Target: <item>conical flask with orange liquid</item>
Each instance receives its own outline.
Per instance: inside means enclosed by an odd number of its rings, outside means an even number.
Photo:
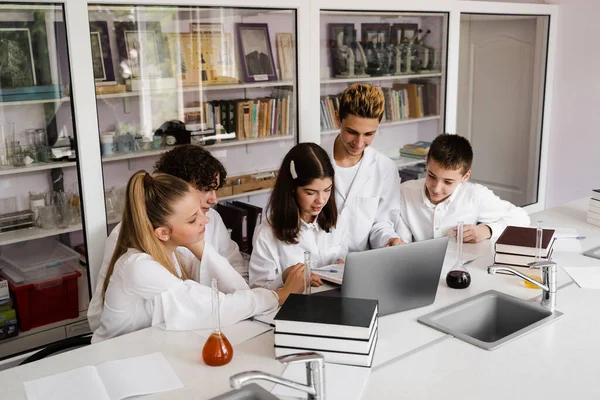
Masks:
[[[211,282],[212,295],[213,331],[205,343],[202,352],[202,357],[205,363],[210,366],[220,366],[228,364],[233,359],[233,349],[230,343],[220,328],[220,317],[219,313],[220,309],[219,305],[220,297],[219,299],[218,280],[213,278]]]

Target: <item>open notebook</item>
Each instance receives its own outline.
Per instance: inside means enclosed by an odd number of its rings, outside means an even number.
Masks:
[[[341,285],[343,280],[344,270],[345,264],[332,264],[326,266],[315,268],[311,271],[318,275],[323,280],[327,281]]]
[[[157,352],[144,356],[107,362],[94,366],[86,366],[62,373],[34,380],[24,382],[26,395],[28,400],[119,400],[129,397],[168,391],[184,387],[183,385],[163,355]]]

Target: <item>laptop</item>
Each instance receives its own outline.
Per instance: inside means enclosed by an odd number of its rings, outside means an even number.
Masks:
[[[379,314],[382,316],[428,305],[433,303],[435,299],[449,239],[445,237],[395,246],[359,252],[349,253],[346,258],[341,288],[314,293],[314,295],[337,296],[370,299],[375,299],[379,301]]]

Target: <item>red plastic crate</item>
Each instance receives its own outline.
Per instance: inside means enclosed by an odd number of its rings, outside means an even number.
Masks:
[[[78,279],[81,275],[80,271],[73,270],[73,273],[44,281],[16,286],[9,279],[9,289],[13,293],[17,315],[18,324],[21,331],[26,331],[30,329],[63,320],[73,318],[79,317],[78,296]]]

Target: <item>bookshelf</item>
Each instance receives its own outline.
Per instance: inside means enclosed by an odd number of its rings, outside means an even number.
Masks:
[[[330,147],[339,130],[335,125],[335,115],[337,111],[337,97],[346,88],[355,83],[367,83],[382,87],[386,103],[384,118],[380,124],[375,142],[377,148],[400,148],[406,144],[421,140],[430,141],[444,130],[445,99],[448,14],[436,12],[394,11],[360,11],[337,9],[320,10],[320,29],[319,38],[322,45],[320,61],[320,97],[321,142],[326,148]],[[403,159],[396,162],[399,168],[419,164],[419,160]]]

